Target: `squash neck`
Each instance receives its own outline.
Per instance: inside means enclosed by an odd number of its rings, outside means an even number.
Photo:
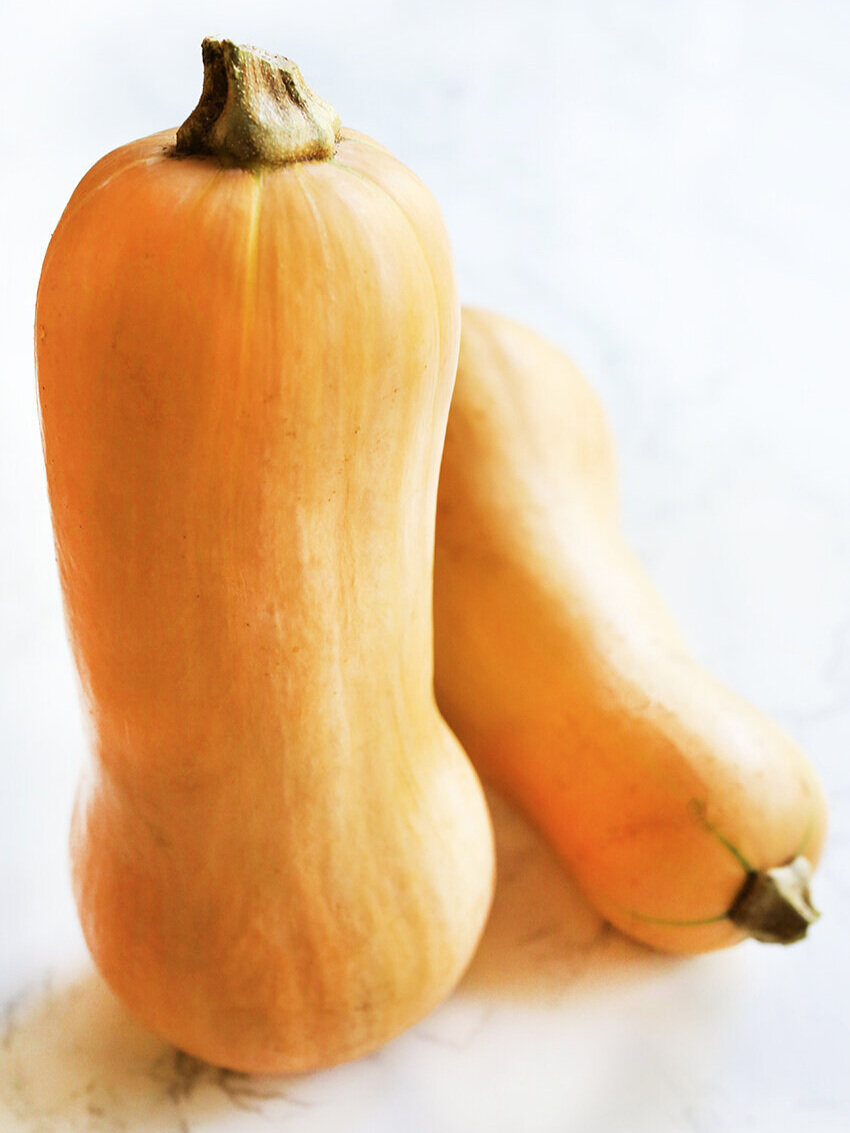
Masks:
[[[203,89],[198,105],[178,130],[175,151],[177,156],[215,156],[223,166],[255,169],[307,160],[320,160],[332,157],[340,131],[340,119],[335,110],[308,87],[296,65],[286,58],[224,40],[205,38],[202,44],[204,71]]]

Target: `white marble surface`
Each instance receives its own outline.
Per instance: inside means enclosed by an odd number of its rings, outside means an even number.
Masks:
[[[832,1133],[850,1128],[848,949],[850,945],[850,694],[850,208],[850,8],[842,1],[677,0],[492,3],[326,3],[320,8],[262,3],[48,5],[4,5],[0,333],[0,950],[0,1131],[114,1130],[243,1133],[279,1128],[354,1133],[515,1133],[811,1130]],[[455,996],[414,1030],[362,1062],[294,1080],[257,1080],[213,1071],[174,1054],[130,1020],[93,972],[81,941],[68,888],[66,826],[84,742],[54,569],[35,411],[31,334],[35,286],[47,239],[75,182],[95,159],[115,145],[180,120],[198,97],[200,37],[220,33],[289,53],[349,123],[379,138],[420,173],[441,201],[455,247],[464,299],[521,317],[573,352],[600,391],[618,436],[628,530],[699,654],[718,674],[780,720],[807,749],[827,785],[833,825],[815,896],[824,914],[806,942],[786,950],[753,944],[691,961],[654,956],[601,925],[530,831],[497,801],[500,879],[493,916],[472,970]]]

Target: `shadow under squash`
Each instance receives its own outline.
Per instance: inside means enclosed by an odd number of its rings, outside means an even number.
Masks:
[[[130,1016],[93,969],[74,979],[30,992],[8,1008],[0,1027],[0,1129],[5,1133],[60,1133],[84,1130],[94,1133],[187,1131],[206,1120],[226,1118],[228,1111],[260,1111],[265,1100],[279,1099],[282,1116],[289,1107],[285,1080],[260,1079],[210,1066],[179,1051],[147,1031]]]
[[[681,962],[678,958],[658,953],[624,936],[605,922],[593,909],[538,832],[501,796],[488,788],[487,797],[493,821],[497,855],[497,882],[493,905],[480,945],[460,988],[460,995],[534,1002],[562,1000],[600,992],[646,978]]]

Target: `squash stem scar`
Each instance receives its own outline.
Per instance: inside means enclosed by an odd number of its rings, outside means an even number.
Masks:
[[[755,872],[751,864],[735,845],[715,826],[707,820],[705,800],[694,798],[689,801],[689,809],[693,817],[714,837],[728,850],[747,874]]]
[[[721,922],[727,919],[727,912],[704,918],[678,920],[652,916],[624,907],[622,911],[636,920],[646,923],[678,927],[694,927]]]
[[[815,819],[815,814],[814,809],[810,809],[809,816],[801,840],[799,844],[792,855],[792,859],[795,859],[803,854],[811,838],[814,831]]]

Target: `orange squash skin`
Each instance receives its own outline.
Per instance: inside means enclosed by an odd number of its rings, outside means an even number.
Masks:
[[[599,403],[569,360],[530,331],[492,313],[464,310],[459,370],[447,434],[439,487],[435,571],[435,642],[437,703],[480,772],[519,804],[548,837],[595,906],[618,928],[653,947],[674,952],[700,952],[735,943],[744,934],[726,917],[750,870],[769,870],[803,854],[813,866],[820,855],[825,826],[825,803],[815,775],[800,750],[779,728],[697,666],[619,529],[613,446]]]
[[[77,188],[50,243],[39,288],[36,318],[38,387],[49,493],[70,637],[88,711],[93,757],[77,797],[71,835],[74,892],[88,946],[114,992],[152,1029],[198,1057],[245,1072],[300,1071],[349,1059],[375,1048],[429,1011],[457,982],[476,945],[491,900],[493,856],[489,819],[476,775],[437,712],[433,699],[431,600],[434,514],[439,460],[458,350],[459,316],[450,249],[437,207],[424,186],[380,145],[344,130],[333,157],[250,172],[206,158],[173,156],[173,130],[128,145],[98,162]]]

